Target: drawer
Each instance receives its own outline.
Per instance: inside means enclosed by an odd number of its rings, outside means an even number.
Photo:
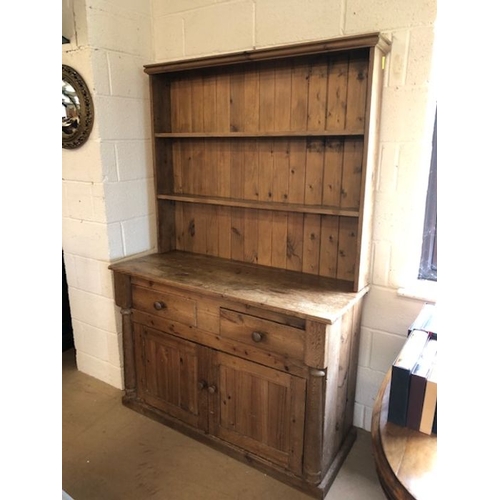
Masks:
[[[171,294],[164,291],[159,291],[134,285],[132,288],[132,304],[135,309],[167,319],[168,319],[191,326],[196,326],[196,302],[180,295]]]
[[[221,308],[220,311],[220,336],[226,339],[230,339],[239,343],[247,344],[259,349],[278,354],[285,357],[289,357],[298,360],[302,360],[304,353],[304,331],[298,328],[239,312]]]

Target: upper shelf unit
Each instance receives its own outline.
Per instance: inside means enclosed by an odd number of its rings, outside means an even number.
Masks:
[[[369,263],[373,169],[376,156],[377,119],[381,89],[383,60],[390,45],[379,33],[360,36],[145,66],[145,72],[150,75],[159,251],[180,250],[325,276],[352,283],[354,291],[366,286]]]

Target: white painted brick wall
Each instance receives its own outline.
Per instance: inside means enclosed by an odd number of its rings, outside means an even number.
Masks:
[[[242,1],[210,5],[210,6],[187,12],[183,15],[184,21],[184,32],[185,52],[186,56],[190,56],[220,52],[227,52],[229,39],[232,51],[241,50],[253,45],[254,41],[254,2],[250,0]]]
[[[416,280],[431,143],[435,92],[432,82],[432,56],[436,0],[341,0],[274,0],[126,0],[87,0],[74,0],[78,45],[72,42],[62,58],[79,65],[95,91],[96,126],[90,141],[77,151],[63,152],[63,246],[73,269],[69,273],[72,300],[78,301],[76,327],[80,330],[78,362],[88,373],[119,386],[121,379],[121,343],[116,309],[112,305],[112,291],[109,271],[103,269],[111,260],[155,249],[147,78],[142,71],[143,64],[368,32],[381,31],[392,40],[393,46],[386,62],[380,132],[380,157],[376,180],[371,282],[362,319],[361,341],[354,421],[356,426],[370,429],[373,402],[385,373],[403,341],[408,326],[420,309],[423,302],[398,295],[398,289]],[[97,315],[106,327],[94,325],[84,307],[88,301],[91,308],[102,307],[108,312]],[[100,337],[89,327],[103,329]]]
[[[342,18],[341,11],[343,2],[334,2],[330,0],[320,0],[309,2],[301,0],[276,1],[272,2],[267,0],[256,0],[256,34],[255,38],[256,46],[262,47],[266,46],[335,37],[341,34],[341,25],[338,21]]]
[[[112,274],[107,267],[114,260],[126,256],[127,249],[132,252],[149,250],[155,246],[153,210],[149,99],[148,80],[142,69],[144,64],[152,60],[152,43],[150,3],[137,0],[73,0],[73,15],[77,29],[71,43],[63,46],[63,63],[72,66],[80,72],[91,90],[95,109],[94,127],[89,141],[76,150],[63,150],[62,233],[78,369],[119,388],[123,387],[122,360],[121,317],[114,301]]]

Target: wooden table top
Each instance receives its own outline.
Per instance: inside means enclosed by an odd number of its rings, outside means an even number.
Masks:
[[[375,462],[380,481],[383,489],[389,499],[400,500],[429,500],[438,498],[437,461],[437,436],[423,433],[387,422],[387,416],[390,387],[390,377],[391,371],[389,370],[381,386],[374,406],[372,420],[372,440]]]

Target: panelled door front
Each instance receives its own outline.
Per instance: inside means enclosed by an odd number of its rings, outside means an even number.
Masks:
[[[201,374],[201,360],[203,356],[203,348],[191,342],[163,333],[151,328],[134,323],[136,362],[138,381],[138,396],[150,405],[161,410],[170,415],[197,428],[208,430],[207,413],[207,391],[201,390],[205,387],[200,384]]]
[[[304,379],[223,353],[214,351],[216,369],[216,382],[210,400],[210,433],[222,439],[268,460],[300,475],[302,471],[302,462],[306,384]]]

